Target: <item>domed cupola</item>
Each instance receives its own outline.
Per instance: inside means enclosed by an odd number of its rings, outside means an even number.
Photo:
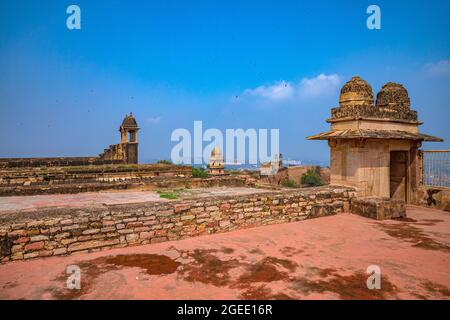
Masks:
[[[388,82],[388,83],[384,85],[377,95],[376,106],[377,111],[382,112],[402,112],[410,110],[410,99],[407,90],[400,84],[392,82]]]
[[[122,123],[121,127],[126,128],[137,128],[138,126],[136,120],[131,112],[129,115],[126,115]]]
[[[128,116],[128,113],[123,120],[119,130],[121,133],[121,143],[137,143],[137,133],[139,129],[135,118],[131,112]]]
[[[375,110],[374,101],[374,95],[371,86],[364,80],[358,76],[355,76],[342,87],[340,94],[339,107],[331,109],[331,115],[332,119],[352,118],[369,117],[373,116]]]
[[[356,106],[367,105],[374,106],[374,95],[371,86],[364,80],[358,76],[355,76],[344,85],[341,90],[339,104],[340,102],[340,107],[349,107]]]

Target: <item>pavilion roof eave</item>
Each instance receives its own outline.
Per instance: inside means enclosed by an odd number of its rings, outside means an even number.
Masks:
[[[445,141],[441,138],[421,133],[413,133],[404,131],[394,130],[379,130],[357,129],[348,129],[344,130],[332,130],[315,135],[307,137],[308,140],[318,140],[341,139],[385,139],[406,140],[425,141],[436,142],[440,142]]]

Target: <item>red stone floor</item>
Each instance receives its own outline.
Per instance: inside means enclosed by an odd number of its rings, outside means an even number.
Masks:
[[[411,206],[407,209],[408,218],[402,220],[376,221],[354,215],[344,214],[299,222],[267,226],[170,242],[59,257],[7,263],[0,266],[0,299],[450,299],[450,213]],[[68,265],[79,265],[81,272],[81,290],[70,290],[66,288],[66,269]],[[381,271],[381,289],[368,290],[366,286],[367,275],[366,270],[369,265],[378,265]]]

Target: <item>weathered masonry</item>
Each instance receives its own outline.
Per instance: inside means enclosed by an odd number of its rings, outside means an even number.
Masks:
[[[331,184],[355,187],[359,199],[355,199],[354,207],[357,213],[370,217],[381,219],[405,216],[404,203],[417,203],[422,179],[421,159],[419,149],[423,141],[444,141],[437,137],[419,133],[419,127],[422,123],[418,119],[417,112],[410,109],[410,101],[407,90],[400,84],[390,82],[384,85],[377,96],[375,105],[372,88],[368,83],[359,77],[354,77],[343,86],[340,95],[339,107],[331,109],[331,118],[327,120],[331,125],[332,130],[309,137],[310,140],[328,140],[331,157]]]
[[[48,208],[34,211],[24,210],[0,213],[0,261],[4,262],[8,261],[69,254],[73,252],[88,251],[182,239],[189,237],[257,226],[303,220],[348,211],[349,198],[353,196],[352,189],[328,186],[316,188],[297,190],[262,191],[258,193],[235,196],[212,196],[182,200],[113,205],[103,205],[75,208]]]
[[[111,145],[108,149],[105,149],[103,153],[99,155],[99,159],[106,161],[111,161],[124,163],[129,164],[138,164],[138,132],[139,128],[135,119],[130,112],[130,115],[126,115],[119,129],[121,137],[120,143],[115,145]]]
[[[221,175],[225,174],[224,163],[224,158],[220,151],[219,147],[215,147],[212,151],[211,153],[210,162],[208,166],[209,175]]]
[[[419,204],[436,208],[447,211],[450,211],[450,150],[422,150],[421,153],[423,179],[421,190],[419,190]]]
[[[90,192],[106,190],[120,190],[147,187],[151,189],[153,187],[182,187],[189,186],[191,181],[192,170],[190,166],[179,166],[167,164],[129,164],[127,165],[103,165],[50,167],[0,168],[0,197],[7,196],[46,194],[69,193]]]
[[[371,196],[405,201],[407,203],[416,202],[417,191],[421,181],[421,163],[418,150],[421,146],[422,141],[444,141],[440,138],[420,133],[418,128],[420,124],[416,111],[410,109],[410,100],[407,91],[402,85],[390,82],[384,85],[378,95],[374,105],[374,97],[371,86],[365,81],[359,77],[354,77],[344,85],[341,91],[339,107],[331,109],[331,118],[327,120],[331,125],[331,130],[307,138],[313,140],[328,140],[331,153],[331,184],[355,187],[359,196]]]
[[[62,157],[40,158],[0,158],[0,169],[19,168],[53,167],[74,166],[102,165],[111,164],[138,164],[138,138],[137,133],[139,128],[133,115],[132,114],[126,115],[119,129],[121,136],[120,144],[112,145],[98,156],[84,157]]]

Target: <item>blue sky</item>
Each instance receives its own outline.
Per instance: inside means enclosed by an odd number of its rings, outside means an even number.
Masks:
[[[204,128],[280,128],[280,151],[287,157],[318,162],[329,160],[327,142],[305,141],[306,136],[327,130],[330,108],[338,105],[339,88],[354,75],[360,75],[371,84],[375,93],[388,81],[401,82],[409,91],[413,107],[425,123],[420,130],[424,132],[442,137],[447,141],[440,144],[424,144],[425,148],[450,149],[450,36],[450,1],[355,1],[231,1],[117,1],[83,0],[61,1],[3,0],[0,4],[0,126],[2,130],[0,141],[0,157],[63,156],[96,155],[109,145],[119,141],[118,127],[125,113],[133,111],[140,126],[140,160],[169,158],[174,143],[170,141],[171,132],[177,128],[193,129],[193,120],[202,120]],[[371,4],[380,5],[382,17],[382,30],[366,29],[366,8]],[[81,30],[69,31],[66,27],[66,7],[76,3],[81,9]]]

